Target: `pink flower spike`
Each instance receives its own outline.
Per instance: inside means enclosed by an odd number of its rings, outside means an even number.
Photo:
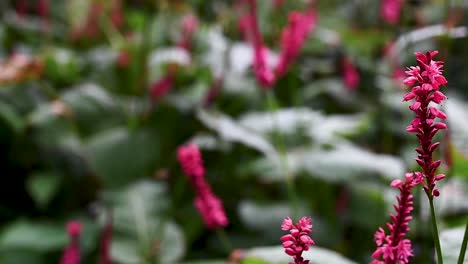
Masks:
[[[344,57],[342,63],[343,79],[346,86],[349,90],[355,90],[358,86],[360,81],[360,77],[359,73],[357,69],[352,62],[350,58],[346,57]]]
[[[195,206],[198,210],[206,226],[210,229],[222,228],[228,225],[228,219],[226,216],[221,200],[212,192],[211,188],[204,178],[205,174],[201,153],[197,145],[193,144],[189,144],[184,146],[179,147],[177,153],[177,157],[184,173],[187,175],[196,193],[196,197],[194,201]]]
[[[409,257],[413,256],[410,240],[404,238],[409,231],[409,222],[412,218],[410,215],[413,209],[413,197],[411,193],[411,189],[420,183],[416,173],[407,173],[405,176],[405,181],[397,179],[392,182],[391,186],[399,189],[400,193],[397,199],[398,203],[394,205],[396,213],[391,215],[391,221],[386,224],[390,232],[387,236],[383,228],[379,227],[374,236],[377,248],[372,255],[374,259],[374,263],[394,263],[405,264],[409,263]]]
[[[69,223],[68,221],[66,228],[69,235],[70,240],[69,244],[65,249],[62,255],[60,262],[60,264],[79,264],[81,259],[80,255],[79,242],[79,237],[81,233],[82,226],[80,222],[78,221],[70,221]]]
[[[415,117],[411,124],[407,127],[407,132],[416,133],[420,146],[417,150],[418,154],[416,160],[422,170],[421,178],[423,178],[422,184],[429,198],[434,197],[436,183],[440,179],[435,176],[435,172],[439,162],[432,160],[433,152],[437,146],[437,142],[433,142],[433,138],[439,129],[446,129],[447,125],[442,122],[436,123],[434,119],[438,118],[443,120],[447,118],[446,114],[437,108],[430,106],[430,103],[440,104],[447,98],[443,93],[439,91],[439,86],[447,84],[447,81],[442,74],[443,62],[432,60],[438,53],[437,51],[423,53],[419,52],[415,53],[418,66],[410,66],[406,72],[409,77],[405,80],[408,85],[416,85],[411,92],[404,96],[403,101],[416,100],[408,107],[415,112]]]
[[[309,235],[312,231],[311,218],[309,217],[303,217],[295,224],[293,223],[291,218],[289,216],[283,220],[283,222],[281,226],[282,230],[287,231],[289,230],[290,234],[281,237],[282,244],[285,249],[285,253],[293,257],[294,261],[289,263],[296,264],[306,264],[310,262],[303,259],[302,255],[303,251],[307,251],[310,247],[316,243],[311,239]]]
[[[399,21],[400,17],[402,2],[402,0],[381,0],[380,5],[381,5],[380,10],[380,14],[383,20],[389,24],[394,25]]]

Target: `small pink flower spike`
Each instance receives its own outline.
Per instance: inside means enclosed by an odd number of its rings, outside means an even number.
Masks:
[[[78,264],[80,263],[80,259],[79,238],[80,235],[82,230],[82,226],[80,222],[78,221],[71,221],[69,222],[68,222],[66,227],[70,240],[69,244],[65,249],[61,258],[60,264]]]
[[[170,91],[173,86],[174,82],[174,78],[172,74],[169,73],[165,75],[165,76],[158,80],[153,83],[150,88],[150,96],[153,101],[154,102],[158,102]]]
[[[343,80],[345,85],[348,90],[354,90],[358,87],[360,80],[360,76],[358,71],[354,64],[352,62],[350,58],[346,57],[344,57],[342,61]]]
[[[313,220],[309,217],[302,217],[295,225],[291,219],[292,218],[288,217],[283,220],[281,227],[282,231],[288,231],[291,233],[281,237],[282,245],[285,249],[285,253],[293,257],[294,261],[288,264],[308,264],[310,260],[305,260],[302,256],[303,251],[308,251],[311,245],[314,245],[315,243],[309,235],[312,231],[312,225],[309,223]]]
[[[433,161],[433,153],[440,143],[438,142],[433,142],[433,138],[438,131],[447,128],[446,124],[442,122],[436,122],[436,118],[443,120],[447,118],[446,114],[434,106],[430,106],[431,102],[437,105],[442,103],[447,97],[439,90],[440,86],[446,85],[447,81],[442,74],[443,62],[433,60],[434,56],[438,55],[438,51],[429,52],[423,53],[418,52],[415,54],[418,66],[410,66],[406,72],[408,76],[403,83],[408,86],[414,86],[411,91],[404,96],[403,101],[415,101],[408,107],[415,113],[415,117],[406,130],[411,133],[416,133],[420,147],[415,149],[418,154],[416,161],[421,167],[424,180],[423,183],[424,189],[430,199],[435,196],[439,196],[439,192],[435,187],[437,181],[443,178],[436,176],[436,171],[442,161],[439,160]]]
[[[391,234],[386,234],[384,229],[380,226],[374,237],[377,248],[372,255],[374,259],[371,264],[380,264],[394,263],[405,264],[409,263],[409,259],[413,254],[410,240],[404,238],[409,231],[409,222],[412,218],[411,213],[413,209],[413,197],[411,193],[411,189],[422,181],[422,174],[418,172],[414,173],[407,173],[404,181],[398,179],[391,182],[391,187],[399,189],[400,194],[397,198],[398,204],[394,205],[396,213],[390,216],[391,222],[386,224]]]
[[[198,210],[206,226],[210,229],[222,228],[228,225],[228,219],[226,215],[221,201],[213,192],[210,186],[205,179],[205,170],[201,153],[197,145],[193,144],[188,144],[178,148],[177,157],[182,168],[182,169],[191,182],[192,186],[196,193],[196,197],[194,201],[195,206]]]

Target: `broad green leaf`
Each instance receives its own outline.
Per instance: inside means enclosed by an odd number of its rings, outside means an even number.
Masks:
[[[263,137],[255,132],[248,129],[237,123],[227,116],[221,113],[214,113],[203,110],[199,110],[197,115],[201,122],[210,129],[215,130],[222,139],[230,142],[234,142],[242,144],[252,148],[262,153],[266,156],[276,158],[277,154],[273,146]]]
[[[147,129],[142,129],[133,131],[123,128],[113,128],[102,132],[92,137],[88,143],[86,148],[91,166],[106,185],[116,187],[130,182],[136,179],[152,175],[157,165],[156,163],[159,155],[158,150],[159,142],[155,132]]]
[[[41,252],[47,252],[62,249],[67,244],[68,240],[66,232],[63,225],[58,225],[50,223],[28,222],[30,221],[20,220],[6,227],[0,236],[0,248],[5,249],[26,249]]]
[[[373,153],[345,141],[340,141],[334,149],[311,148],[296,149],[288,153],[288,164],[291,175],[294,175],[300,172],[305,172],[310,175],[331,182],[345,182],[354,180],[371,178],[377,175],[390,180],[401,177],[404,173],[405,168],[403,163],[399,158],[389,155]],[[266,181],[284,181],[283,173],[278,163],[266,158],[262,158],[252,164],[252,169],[257,172],[262,179]]]
[[[445,263],[457,263],[465,230],[465,227],[454,228],[443,230],[440,234],[440,240],[443,258]],[[465,258],[463,263],[468,262],[468,254],[465,254]]]
[[[269,247],[259,247],[245,250],[245,258],[241,263],[259,263],[257,262],[247,262],[251,259],[255,259],[262,260],[269,264],[283,264],[292,261],[292,257],[284,253],[284,248],[281,246],[273,246]],[[353,264],[354,262],[345,258],[339,254],[333,251],[315,246],[312,246],[309,251],[305,251],[302,255],[305,259],[310,260],[310,264]]]
[[[56,193],[59,187],[60,181],[60,176],[52,172],[41,172],[39,173],[35,173],[29,177],[27,183],[27,188],[30,194],[36,203],[40,208],[45,208],[50,201]]]
[[[240,119],[239,124],[253,131],[264,135],[276,131],[286,134],[292,134],[301,129],[305,130],[307,135],[316,142],[323,143],[333,142],[338,135],[344,135],[356,132],[364,120],[362,115],[343,115],[325,116],[319,112],[304,108],[290,108],[282,109],[272,114],[263,112],[259,113],[248,113]]]
[[[157,259],[164,263],[175,263],[180,260],[185,252],[185,243],[183,235],[179,228],[175,223],[166,220],[166,216],[169,202],[166,196],[166,186],[162,184],[148,181],[142,181],[130,185],[127,189],[117,190],[105,193],[105,199],[109,201],[113,206],[114,227],[117,234],[113,240],[112,251],[112,255],[114,260],[119,263],[151,263]]]

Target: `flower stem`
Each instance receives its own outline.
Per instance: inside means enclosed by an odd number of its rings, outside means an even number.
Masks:
[[[434,243],[436,250],[438,262],[436,263],[441,264],[443,264],[442,252],[441,249],[439,236],[437,224],[436,220],[436,216],[434,208],[433,197],[431,197],[428,195],[431,211],[431,215],[432,231],[433,235]]]
[[[287,191],[291,208],[291,215],[294,220],[298,217],[298,205],[295,188],[294,180],[289,170],[287,152],[284,141],[283,135],[278,131],[275,134],[274,144],[279,153],[282,171],[285,176],[287,188]],[[267,93],[268,108],[273,118],[274,126],[276,128],[278,128],[278,122],[274,115],[278,108],[278,104],[275,96],[273,91],[269,90],[265,93]]]
[[[467,249],[468,239],[468,220],[467,218],[466,228],[465,226],[465,231],[462,243],[458,260],[458,264],[462,264],[464,263],[465,255]]]
[[[228,255],[231,252],[233,248],[231,243],[228,237],[223,228],[218,228],[216,229],[216,233],[218,237],[222,246]]]

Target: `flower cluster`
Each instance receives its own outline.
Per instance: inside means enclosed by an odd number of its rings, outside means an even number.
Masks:
[[[389,24],[394,25],[399,21],[401,12],[402,4],[402,0],[382,0],[380,3],[380,14],[383,20]]]
[[[248,0],[249,13],[240,19],[240,26],[245,38],[251,41],[254,49],[254,53],[253,66],[256,77],[261,86],[265,88],[271,88],[275,83],[277,79],[285,75],[289,67],[297,57],[309,33],[314,27],[317,20],[317,16],[315,10],[311,9],[303,13],[294,11],[290,13],[288,18],[289,24],[283,29],[281,37],[281,50],[279,62],[273,70],[267,65],[268,49],[263,43],[262,37],[257,23],[256,6],[256,0]]]
[[[374,236],[377,248],[372,255],[374,259],[370,264],[385,264],[394,263],[405,264],[409,262],[409,259],[413,254],[410,240],[404,238],[409,231],[409,222],[412,218],[410,215],[413,209],[413,196],[411,193],[411,189],[422,181],[422,174],[418,172],[414,173],[407,173],[405,176],[405,181],[399,180],[394,180],[391,184],[392,187],[399,188],[400,194],[397,198],[398,204],[394,205],[395,210],[395,214],[390,215],[391,222],[386,224],[390,232],[388,236],[382,227],[380,227]]]
[[[77,221],[72,221],[68,222],[66,227],[70,240],[69,245],[66,247],[61,259],[60,264],[78,264],[80,263],[80,259],[79,238],[81,233],[82,227],[81,223]]]
[[[287,217],[282,223],[281,228],[284,231],[288,231],[291,233],[281,237],[282,245],[285,249],[285,253],[293,257],[294,261],[288,264],[308,264],[310,260],[305,260],[302,256],[302,252],[309,250],[310,246],[316,244],[309,235],[312,231],[312,225],[309,223],[313,220],[309,217],[302,217],[295,225],[291,218]]]
[[[438,196],[439,192],[435,187],[437,181],[442,179],[446,176],[442,174],[434,175],[441,162],[440,160],[433,161],[432,155],[434,151],[440,143],[431,141],[438,130],[447,128],[446,124],[442,122],[436,122],[435,118],[444,119],[447,117],[445,113],[433,106],[430,106],[431,103],[439,104],[447,98],[443,93],[439,91],[440,86],[448,83],[442,73],[443,62],[432,60],[438,51],[424,53],[416,53],[416,58],[419,66],[410,66],[406,72],[409,76],[404,80],[404,84],[408,86],[414,86],[411,91],[404,96],[404,101],[415,100],[408,108],[415,112],[416,116],[406,130],[417,135],[419,141],[420,147],[415,149],[418,154],[416,161],[421,166],[424,179],[423,184],[428,197]]]
[[[194,201],[196,207],[200,213],[206,226],[211,229],[213,229],[227,226],[228,222],[221,200],[212,192],[211,188],[205,179],[205,171],[201,154],[199,148],[194,144],[191,144],[179,147],[177,155],[178,159],[183,171],[189,179],[196,193],[196,197]]]

